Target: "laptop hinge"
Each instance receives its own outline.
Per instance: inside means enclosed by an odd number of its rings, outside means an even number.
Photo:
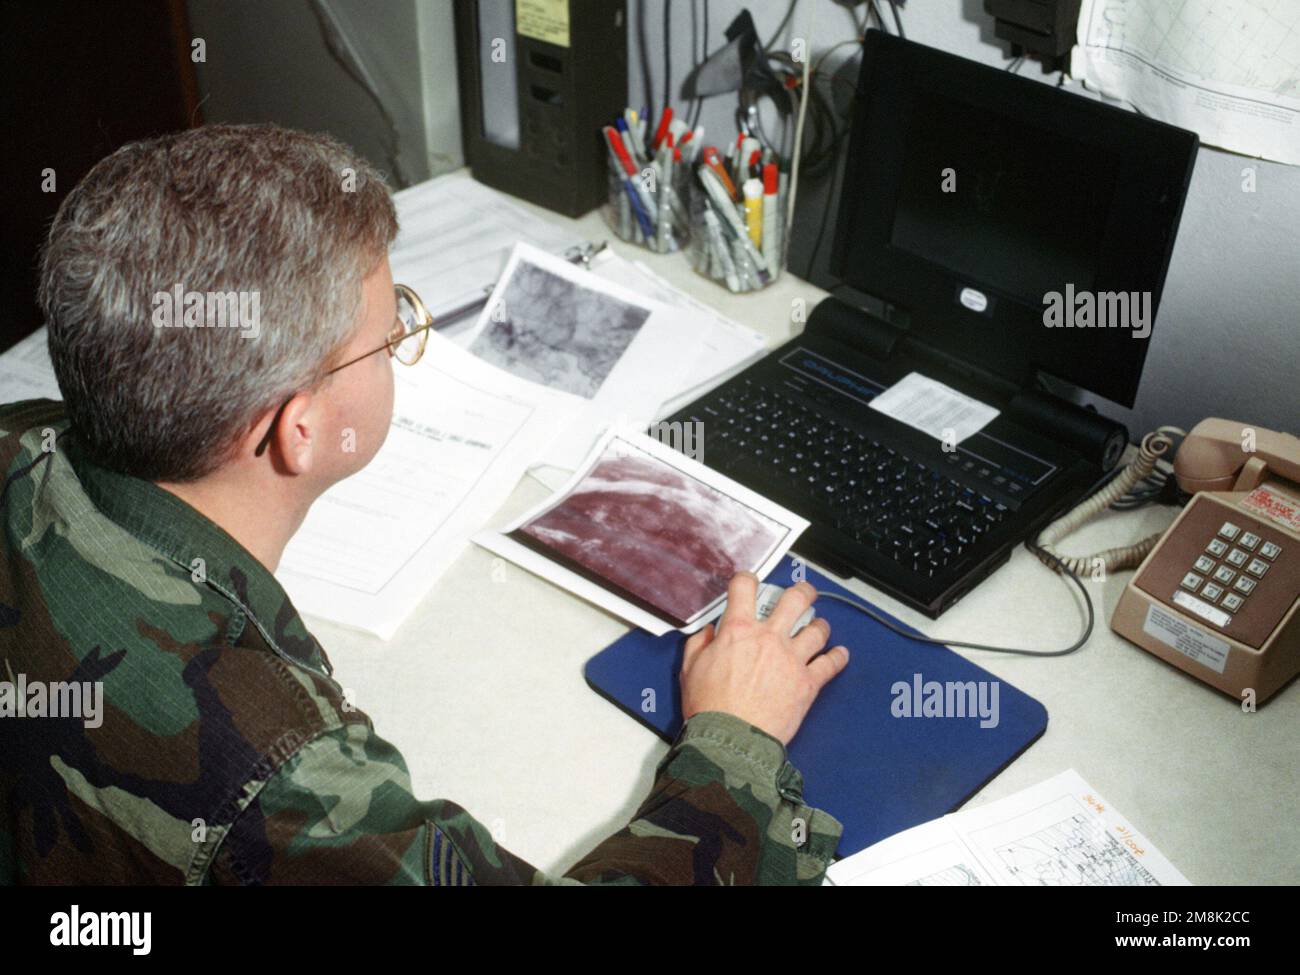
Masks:
[[[901,328],[896,318],[893,322],[884,315],[894,313],[894,308],[886,303],[848,288],[841,288],[814,308],[808,320],[808,330],[826,332],[835,340],[875,358],[883,360],[888,359],[906,328],[905,319]],[[854,300],[846,301],[841,295],[841,291],[852,293]],[[867,299],[866,303],[857,299]]]
[[[1048,391],[1030,388],[1021,391],[1007,403],[1004,412],[1007,418],[1026,428],[1067,446],[1103,471],[1110,471],[1119,460],[1128,441],[1128,431],[1125,425],[1102,415],[1092,408],[1071,402]]]
[[[836,340],[880,360],[887,360],[897,351],[905,351],[920,362],[931,364],[938,373],[932,378],[959,377],[1007,401],[1021,390],[1017,384],[974,366],[908,334],[910,316],[905,309],[872,295],[841,285],[826,299],[817,305],[809,319],[809,329],[825,330]]]
[[[907,337],[901,344],[901,350],[920,362],[932,365],[936,371],[932,378],[942,381],[946,375],[950,378],[960,378],[982,391],[982,395],[1006,401],[1017,395],[1022,387],[1012,381],[974,365],[967,361],[914,338]]]

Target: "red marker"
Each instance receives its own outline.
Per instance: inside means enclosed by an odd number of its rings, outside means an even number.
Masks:
[[[602,130],[609,145],[615,156],[627,175],[636,178],[637,170],[629,156],[618,131],[612,126],[605,126]]]
[[[671,107],[665,107],[660,119],[655,135],[652,141],[652,145],[654,149],[658,149],[666,134],[670,123],[673,117],[673,111]]]

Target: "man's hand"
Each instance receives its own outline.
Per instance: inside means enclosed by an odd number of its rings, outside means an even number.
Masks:
[[[716,631],[711,623],[686,641],[681,677],[684,718],[706,711],[721,711],[737,716],[788,745],[820,690],[849,663],[848,649],[839,645],[822,655],[830,634],[830,625],[817,617],[793,638],[788,635],[800,615],[812,604],[817,595],[814,588],[803,581],[786,590],[768,620],[755,620],[758,577],[744,571],[734,576],[729,585],[727,606]]]

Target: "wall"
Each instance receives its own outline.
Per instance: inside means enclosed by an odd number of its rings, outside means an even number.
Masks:
[[[1202,147],[1196,164],[1135,408],[1131,411],[1103,402],[1102,411],[1127,423],[1134,438],[1162,423],[1188,428],[1208,414],[1300,433],[1300,169]],[[907,38],[1001,68],[1009,62],[1008,46],[993,37],[993,25],[980,0],[912,0],[900,9]],[[630,98],[637,107],[645,102],[638,43],[639,3],[645,3],[645,21],[656,106],[663,100],[663,0],[629,0]],[[807,36],[810,13],[816,17],[811,31],[814,59],[835,43],[854,37],[853,13],[829,0],[801,0],[783,36]],[[788,6],[785,0],[710,0],[708,49],[715,50],[723,44],[723,28],[747,5],[764,42],[771,37]],[[702,20],[702,3],[673,0],[671,60],[675,91],[691,66],[691,7]],[[706,99],[701,116],[707,143],[735,134],[734,95]],[[805,236],[808,213],[821,214],[819,186],[810,186],[803,202]],[[1019,73],[1054,84],[1057,75],[1042,76],[1037,62],[1027,61]],[[1255,168],[1256,192],[1242,192],[1242,170]],[[885,0],[878,0],[889,26],[893,26]],[[828,68],[840,60],[838,51],[827,60]]]
[[[191,34],[206,41],[206,62],[197,65],[204,115],[209,122],[273,122],[307,130],[332,132],[388,174],[394,186],[401,187],[462,166],[451,6],[449,0],[269,0],[188,0]],[[367,74],[384,108],[330,51],[322,19],[333,24]]]

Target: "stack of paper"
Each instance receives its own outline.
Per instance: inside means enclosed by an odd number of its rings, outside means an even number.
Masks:
[[[471,298],[485,295],[498,282],[514,244],[521,241],[557,255],[585,243],[577,234],[520,208],[510,197],[475,181],[465,169],[416,185],[393,195],[401,229],[389,256],[394,279],[415,289],[434,316]]]
[[[534,461],[570,471],[577,467],[607,426],[648,426],[659,414],[666,398],[690,381],[690,372],[712,323],[696,311],[673,308],[523,242],[515,246],[505,270],[474,327],[461,340],[471,353],[517,378],[571,404],[578,417],[561,431]]]
[[[765,338],[762,333],[727,318],[666,282],[640,261],[629,262],[607,250],[602,252],[592,261],[591,269],[594,273],[662,303],[693,314],[705,323],[698,353],[679,389],[669,390],[659,417],[671,415],[762,357],[767,351]]]
[[[394,417],[385,443],[368,467],[332,487],[318,499],[285,551],[277,576],[299,610],[388,639],[442,573],[460,556],[470,537],[510,495],[542,444],[574,419],[574,406],[541,390],[534,391],[434,333],[422,360],[413,368],[397,367]]]
[[[58,400],[62,398],[48,353],[46,330],[42,328],[28,336],[0,356],[0,402],[6,403],[30,399],[45,398]]]

